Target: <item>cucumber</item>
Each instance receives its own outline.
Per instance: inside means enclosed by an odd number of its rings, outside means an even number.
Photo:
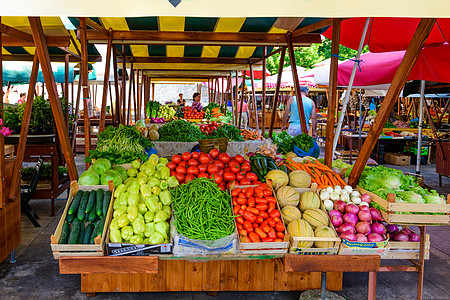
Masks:
[[[96,210],[97,217],[102,215],[102,210],[103,200],[104,194],[103,196],[104,190],[102,189],[98,189],[100,190],[97,190]]]
[[[80,203],[81,199],[83,195],[83,191],[79,190],[74,197],[68,211],[68,215],[75,214],[76,211]]]
[[[97,235],[98,237],[98,235],[102,235],[103,231],[106,218],[107,217],[105,217],[101,219],[97,225],[96,231]]]
[[[66,221],[70,224],[71,224],[75,217],[75,215],[73,214],[68,214],[66,217]]]
[[[91,210],[92,209],[94,204],[95,204],[96,195],[96,191],[94,190],[92,190],[89,195],[89,199],[86,207],[85,213],[88,214]]]
[[[103,216],[106,216],[107,214],[108,209],[110,201],[112,196],[112,192],[108,190],[108,191],[105,192],[103,199],[103,207],[102,212]]]
[[[92,224],[89,224],[86,228],[83,239],[83,244],[89,244],[90,240],[90,238],[94,229],[95,226],[91,223]]]
[[[98,224],[99,224],[101,220],[98,220],[95,224],[94,228],[91,235],[89,243],[92,244],[94,244],[94,240],[97,235],[96,232],[97,234],[97,230]]]
[[[95,221],[96,217],[97,217],[95,209],[93,209],[89,212],[88,219],[91,223]]]
[[[67,221],[63,223],[61,235],[59,242],[59,244],[67,244],[70,232],[70,226],[68,222]]]
[[[71,229],[68,241],[68,244],[76,244],[78,241],[78,239],[81,227],[81,224],[78,219],[75,218],[73,222],[72,223]]]
[[[85,215],[85,211],[87,204],[89,196],[90,193],[87,191],[86,190],[83,194],[79,207],[77,217],[79,218],[77,219],[81,221],[84,219]]]
[[[274,159],[269,158],[271,159],[266,159],[267,165],[268,172],[270,170],[277,170],[278,168],[273,160]]]
[[[78,241],[77,244],[83,244],[84,237],[85,231],[85,224],[82,222],[80,222],[80,232],[78,237]]]

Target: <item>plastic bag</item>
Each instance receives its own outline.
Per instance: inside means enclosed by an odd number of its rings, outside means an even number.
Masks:
[[[295,145],[293,146],[294,152],[297,156],[301,157],[310,156],[317,158],[319,157],[320,153],[320,148],[315,138],[314,140],[314,146],[307,152],[304,151]]]

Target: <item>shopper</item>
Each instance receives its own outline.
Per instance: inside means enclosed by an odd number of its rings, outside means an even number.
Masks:
[[[193,101],[192,108],[193,110],[197,110],[199,112],[203,110],[203,108],[200,102],[201,101],[201,97],[200,93],[197,92],[193,94]]]
[[[20,93],[20,97],[18,101],[17,100],[17,104],[21,104],[26,102],[27,94],[25,93]]]
[[[179,95],[179,99],[177,101],[178,106],[182,108],[186,105],[186,101],[183,99],[183,95],[181,92]]]
[[[245,100],[242,104],[242,108],[241,123],[243,129],[247,129],[248,125],[248,105],[245,98]],[[239,114],[240,112],[241,105],[241,101],[238,101],[237,103],[236,114]]]
[[[285,111],[283,117],[282,130],[286,130],[286,125],[287,117],[290,116],[289,123],[288,133],[292,136],[294,136],[302,134],[302,130],[301,128],[296,96],[293,96],[288,100]],[[307,86],[301,86],[300,89],[303,104],[303,108],[308,132],[305,133],[308,134],[309,130],[309,122],[311,119],[312,131],[312,137],[317,138],[316,128],[317,126],[316,109],[314,101],[307,96],[309,90]]]

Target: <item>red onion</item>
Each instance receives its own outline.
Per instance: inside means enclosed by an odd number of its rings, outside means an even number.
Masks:
[[[393,224],[388,224],[385,226],[386,228],[387,233],[394,234],[398,232],[400,230],[397,225]]]
[[[347,204],[345,208],[345,212],[348,213],[352,213],[356,215],[359,211],[359,207],[351,203],[349,204]]]
[[[364,234],[358,233],[354,236],[356,237],[356,241],[359,242],[368,242],[368,241],[367,237]]]
[[[412,231],[408,228],[404,228],[403,227],[402,232],[408,235],[412,233]]]
[[[410,235],[409,233],[409,241],[412,242],[418,242],[420,241],[420,237],[419,235],[415,233],[411,233]]]
[[[369,203],[372,201],[369,195],[367,194],[362,194],[360,197],[362,201]]]
[[[334,209],[328,212],[330,217],[330,218],[334,216],[337,216],[342,217],[342,215],[338,210],[334,210]]]
[[[334,215],[329,219],[331,219],[331,223],[336,227],[338,227],[343,224],[343,219],[341,215]]]
[[[369,234],[371,231],[371,227],[369,223],[367,222],[358,222],[355,227],[357,233],[365,235]]]
[[[370,208],[370,213],[372,217],[372,220],[377,221],[383,221],[383,219],[380,213],[380,211],[375,208]]]
[[[355,227],[348,223],[345,223],[343,224],[337,228],[336,227],[336,231],[340,233],[344,233],[349,232],[354,234],[355,232]]]
[[[371,226],[372,232],[377,233],[381,235],[386,234],[386,229],[383,224],[379,223],[373,223]]]
[[[350,232],[345,232],[340,235],[341,239],[345,239],[354,242],[352,241],[356,241],[356,237],[355,234],[354,234]]]
[[[372,222],[372,218],[370,212],[368,211],[361,211],[359,212],[358,213],[358,217],[360,221],[371,223]]]
[[[405,242],[409,241],[409,236],[403,232],[402,231],[398,232],[398,233],[394,235],[394,240],[396,241],[400,241]]]
[[[334,202],[334,207],[333,205],[334,210],[338,210],[339,212],[344,213],[345,211],[346,203],[344,201],[340,200]]]
[[[343,217],[344,222],[351,224],[354,228],[358,222],[358,218],[356,214],[350,213],[346,213]]]
[[[369,207],[365,205],[361,205],[359,206],[360,210],[361,211],[369,211]]]
[[[384,240],[382,236],[380,234],[376,233],[372,233],[367,236],[369,242],[382,242]]]

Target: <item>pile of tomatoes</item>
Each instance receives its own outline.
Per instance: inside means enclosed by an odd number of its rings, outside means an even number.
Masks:
[[[214,120],[211,124],[203,125],[200,126],[200,129],[203,134],[209,135],[217,129],[217,128],[222,125],[216,122]]]
[[[187,119],[203,119],[205,114],[205,111],[202,111],[198,112],[197,110],[193,110],[192,107],[188,106],[186,106],[182,108],[184,113],[184,118]]]
[[[235,218],[241,242],[246,243],[269,242],[283,242],[285,234],[285,227],[281,219],[281,214],[277,207],[277,199],[273,197],[272,190],[268,188],[266,184],[260,184],[256,187],[247,187],[242,189],[238,187],[232,190],[231,193],[234,213],[237,217]]]
[[[249,161],[244,159],[243,155],[238,155],[231,157],[227,152],[221,153],[216,149],[212,149],[209,153],[197,152],[190,153],[186,152],[181,155],[174,155],[167,166],[171,171],[171,175],[176,176],[180,184],[186,183],[196,178],[204,177],[214,180],[221,190],[228,188],[231,182],[235,181],[237,185],[244,185],[259,184],[257,175],[251,172],[251,167]]]

